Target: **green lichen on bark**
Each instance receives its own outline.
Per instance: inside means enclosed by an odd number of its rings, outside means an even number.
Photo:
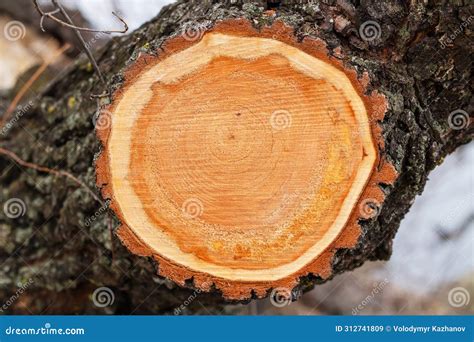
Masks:
[[[123,83],[123,71],[143,53],[160,54],[160,48],[167,37],[181,33],[183,25],[191,22],[209,26],[219,20],[244,17],[259,28],[281,19],[293,28],[299,40],[307,36],[322,38],[331,52],[360,73],[369,72],[371,81],[370,88],[382,92],[389,100],[389,112],[382,123],[385,145],[384,153],[401,174],[395,186],[381,185],[388,197],[376,219],[361,222],[364,233],[358,246],[351,250],[340,250],[333,261],[335,273],[357,267],[369,259],[386,259],[390,255],[392,239],[401,221],[417,194],[421,193],[429,172],[457,147],[472,139],[472,129],[452,130],[448,122],[449,113],[457,109],[472,113],[472,31],[474,20],[445,48],[440,47],[444,38],[474,15],[474,5],[445,2],[405,5],[397,1],[330,1],[282,5],[275,10],[275,15],[268,15],[264,2],[250,2],[234,5],[229,1],[195,2],[181,1],[163,8],[157,17],[129,35],[115,38],[96,54],[101,69],[108,82],[104,87],[88,67],[89,62],[83,57],[43,91],[34,104],[0,140],[0,146],[18,154],[22,159],[52,168],[65,170],[77,176],[93,190],[95,185],[94,159],[101,148],[93,129],[93,119],[99,105],[107,104],[111,99],[90,100],[90,94],[113,93]],[[147,259],[131,255],[108,228],[108,213],[85,189],[65,178],[23,168],[0,155],[0,204],[11,198],[19,198],[27,205],[25,215],[15,219],[8,218],[0,209],[0,298],[10,298],[21,284],[34,279],[22,297],[8,308],[7,312],[89,313],[171,313],[195,293],[193,289],[183,289],[156,275],[155,265]],[[209,294],[201,293],[186,307],[185,312],[220,313],[224,309],[219,293],[215,291]],[[91,294],[98,286],[107,286],[114,290],[116,301],[106,309],[96,307],[90,299]],[[368,20],[376,21],[382,30],[380,38],[370,43],[360,38],[359,26]],[[301,280],[300,288],[305,290],[322,281],[316,274]],[[342,29],[335,30],[335,21],[343,17],[350,23]]]

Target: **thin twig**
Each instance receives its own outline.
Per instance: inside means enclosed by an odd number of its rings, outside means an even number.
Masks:
[[[40,29],[44,32],[45,32],[44,25],[44,20],[46,17],[47,16],[54,14],[59,13],[59,9],[56,9],[53,11],[45,13],[45,15],[42,15],[40,19]],[[38,6],[37,8],[39,8]]]
[[[107,91],[105,91],[101,94],[90,94],[90,99],[95,99],[102,98],[110,96],[110,93]]]
[[[3,127],[18,104],[24,95],[27,91],[32,85],[41,75],[46,69],[52,63],[67,50],[70,48],[70,44],[66,43],[56,51],[53,56],[43,62],[34,73],[22,87],[19,91],[15,96],[11,103],[4,114],[0,123],[0,127]]]
[[[82,36],[80,32],[77,28],[73,28],[74,24],[72,20],[67,13],[60,3],[56,0],[52,0],[52,3],[59,9],[61,13],[71,25],[72,26],[67,26],[72,28],[76,36],[81,43],[84,49],[86,54],[91,62],[99,77],[101,81],[105,84],[105,79],[102,74],[91,52]]]
[[[18,155],[13,152],[6,149],[0,147],[0,154],[8,157],[14,161],[18,164],[24,167],[32,169],[37,171],[55,175],[60,176],[66,177],[85,189],[93,198],[103,206],[108,207],[108,203],[101,200],[94,192],[94,191],[83,182],[69,172],[62,170],[57,170],[42,166],[29,162],[22,160]],[[113,243],[113,229],[111,215],[107,215],[107,225],[110,235],[111,242],[111,246],[112,260],[114,259],[115,249]]]
[[[122,30],[98,30],[85,27],[79,27],[70,22],[67,23],[53,15],[59,12],[63,12],[58,8],[50,12],[44,12],[39,5],[37,0],[33,0],[34,5],[36,9],[41,16],[40,27],[44,31],[43,25],[42,25],[45,17],[57,22],[62,25],[76,30],[90,32],[98,32],[107,34],[116,33],[126,33],[128,30],[128,26],[124,19],[114,12],[111,13],[125,26]],[[56,5],[55,6],[59,7],[55,1],[52,2]]]
[[[51,174],[59,176],[63,176],[71,180],[77,184],[85,188],[90,195],[96,200],[103,205],[105,204],[102,201],[86,184],[70,173],[66,171],[53,169],[35,164],[30,162],[25,161],[18,156],[18,155],[13,152],[6,149],[0,147],[0,154],[4,155],[8,157],[20,165],[27,168],[33,169],[37,171]]]
[[[34,5],[39,14],[41,15],[40,24],[41,29],[44,31],[43,22],[45,17],[49,18],[61,24],[62,25],[72,29],[83,48],[92,65],[99,77],[102,83],[106,83],[104,78],[101,72],[93,55],[84,39],[81,34],[81,31],[94,32],[98,32],[107,34],[116,33],[124,33],[128,31],[128,26],[124,20],[114,12],[111,13],[116,17],[122,22],[124,26],[124,30],[98,30],[76,26],[64,8],[59,2],[58,0],[51,0],[52,4],[55,6],[55,10],[48,12],[44,12],[38,4],[37,0],[33,0]],[[54,16],[57,13],[61,13],[67,22],[64,21]]]

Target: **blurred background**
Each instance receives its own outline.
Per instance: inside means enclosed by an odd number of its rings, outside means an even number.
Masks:
[[[459,149],[445,160],[444,164],[433,171],[422,195],[417,198],[412,208],[403,221],[393,245],[393,255],[389,262],[367,262],[359,269],[338,276],[333,280],[304,295],[298,302],[278,304],[266,299],[236,307],[236,314],[300,314],[304,315],[321,314],[340,314],[355,315],[378,314],[473,314],[474,308],[472,296],[474,288],[474,143]],[[30,0],[0,0],[0,98],[0,118],[6,112],[26,106],[42,86],[51,80],[63,70],[74,63],[76,57],[82,53],[74,39],[72,31],[50,21],[44,21],[45,33],[40,30],[39,16]],[[127,22],[130,32],[157,14],[161,7],[172,1],[122,0],[63,0],[62,4],[67,7],[76,25],[104,30],[121,29],[121,23],[110,14],[113,10]],[[85,33],[84,37],[88,47],[93,51],[105,43],[112,35],[101,33]],[[73,46],[63,54],[56,53],[66,42]],[[50,4],[49,0],[38,1],[46,10]]]

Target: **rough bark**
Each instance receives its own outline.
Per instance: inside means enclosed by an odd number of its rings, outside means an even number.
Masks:
[[[393,164],[400,174],[395,186],[382,186],[387,198],[376,219],[361,221],[363,233],[357,248],[338,250],[332,262],[333,271],[337,273],[360,266],[365,260],[389,259],[393,239],[401,220],[425,185],[429,172],[457,147],[472,140],[473,132],[470,126],[453,131],[448,120],[451,112],[460,109],[468,113],[472,112],[471,56],[473,51],[472,34],[474,6],[458,1],[421,4],[392,1],[365,1],[359,4],[346,1],[330,1],[308,4],[280,5],[273,16],[265,12],[266,4],[254,2],[232,5],[228,2],[198,2],[180,1],[164,8],[157,17],[130,35],[114,39],[97,53],[100,67],[109,84],[103,87],[83,57],[46,89],[26,113],[16,112],[18,119],[0,139],[0,146],[16,153],[24,160],[52,168],[65,170],[77,176],[91,188],[95,185],[94,160],[101,147],[93,128],[93,119],[99,105],[106,105],[110,99],[91,100],[88,96],[119,88],[123,78],[122,71],[142,53],[159,54],[161,45],[168,36],[180,34],[184,25],[190,22],[211,26],[220,19],[246,17],[256,27],[270,25],[275,20],[284,20],[301,40],[306,36],[318,37],[326,42],[330,53],[362,74],[365,70],[370,76],[369,89],[376,89],[388,98],[389,108],[382,124],[385,148],[381,153]],[[157,276],[152,261],[129,254],[108,227],[108,214],[86,189],[65,178],[21,167],[5,156],[0,156],[0,204],[12,198],[19,198],[27,204],[25,215],[15,219],[9,218],[0,210],[0,297],[3,302],[19,291],[19,286],[31,280],[25,291],[5,311],[17,313],[173,313],[174,309],[190,302],[182,312],[211,313],[222,312],[222,300],[218,291],[197,294],[193,289],[183,289]],[[115,303],[105,309],[97,307],[90,298],[93,291],[99,286],[107,286],[115,292]],[[381,26],[381,37],[371,42],[362,40],[357,29],[368,20],[376,21]],[[301,281],[294,294],[307,290],[323,280],[316,275],[310,275]],[[447,38],[456,32],[455,38],[449,45]]]

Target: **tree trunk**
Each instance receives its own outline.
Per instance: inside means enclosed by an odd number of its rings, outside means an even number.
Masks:
[[[356,6],[347,1],[330,1],[308,4],[287,4],[278,2],[235,4],[228,2],[200,2],[180,1],[164,8],[156,18],[128,36],[115,38],[97,53],[99,65],[107,80],[105,87],[91,70],[86,59],[81,59],[44,91],[27,111],[17,111],[0,133],[0,179],[2,186],[0,202],[4,208],[0,213],[0,296],[7,305],[0,309],[13,313],[207,313],[229,312],[232,308],[223,306],[224,299],[243,301],[268,295],[281,283],[232,284],[233,292],[215,277],[206,286],[198,273],[175,274],[180,267],[164,258],[156,258],[155,252],[129,245],[133,229],[117,234],[118,221],[109,222],[110,215],[105,202],[110,195],[113,210],[124,224],[109,178],[103,174],[105,152],[109,153],[109,136],[101,131],[101,123],[116,112],[116,103],[134,75],[170,54],[170,48],[176,40],[198,43],[206,32],[243,22],[250,35],[282,40],[311,54],[315,46],[322,47],[313,55],[329,61],[349,75],[364,103],[374,106],[372,115],[387,107],[383,114],[369,116],[377,160],[371,175],[383,175],[366,184],[375,200],[368,206],[369,214],[355,213],[356,239],[325,246],[327,269],[318,264],[295,271],[297,282],[283,282],[292,298],[339,273],[359,266],[366,260],[389,259],[393,238],[402,218],[409,209],[416,195],[422,192],[429,172],[457,147],[473,139],[468,112],[472,112],[471,45],[474,7],[456,2],[440,4],[401,4],[396,1],[368,1]],[[99,168],[98,179],[104,198],[96,188],[96,160]],[[369,195],[352,204],[354,214]],[[111,94],[91,100],[90,94]],[[273,92],[270,83],[262,92]],[[98,129],[101,139],[97,138],[94,126]],[[347,226],[337,236],[344,236]]]

